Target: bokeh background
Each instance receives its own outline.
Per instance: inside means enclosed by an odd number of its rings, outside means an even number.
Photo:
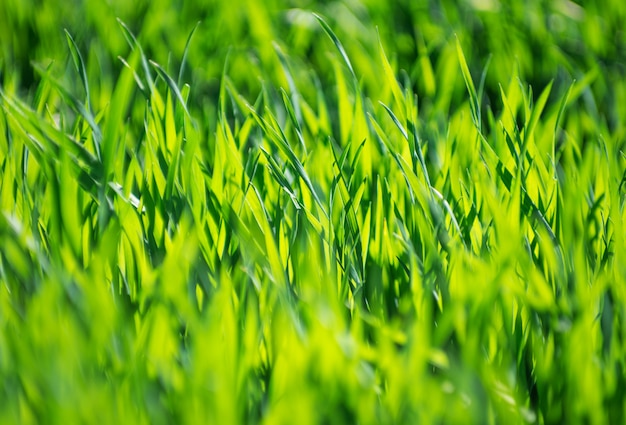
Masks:
[[[621,0],[332,1],[0,0],[0,423],[198,423],[200,417],[210,423],[619,423],[625,416],[626,360],[625,220],[626,4]],[[341,42],[354,70],[355,80],[340,52],[314,14],[321,16]],[[138,46],[153,63],[142,67]],[[417,145],[426,153],[418,162]],[[472,95],[471,79],[480,95]]]

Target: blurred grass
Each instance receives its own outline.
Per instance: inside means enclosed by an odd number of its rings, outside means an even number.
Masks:
[[[625,418],[625,215],[626,185],[625,124],[626,8],[620,1],[574,3],[569,1],[325,2],[174,2],[4,1],[0,3],[0,423],[70,423],[83,422],[128,423],[497,423],[619,423]]]

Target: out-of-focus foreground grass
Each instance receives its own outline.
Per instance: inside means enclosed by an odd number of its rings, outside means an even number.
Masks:
[[[3,0],[0,7],[0,423],[613,423],[626,418],[626,212],[626,79],[626,6],[620,1],[442,1],[231,2]]]

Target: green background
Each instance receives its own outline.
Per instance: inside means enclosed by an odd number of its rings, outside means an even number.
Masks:
[[[267,2],[245,1],[55,1],[3,0],[0,7],[0,423],[620,423],[626,415],[626,273],[625,244],[626,7],[622,1],[399,1]]]

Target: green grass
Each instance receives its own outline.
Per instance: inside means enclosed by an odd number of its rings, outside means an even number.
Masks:
[[[555,2],[470,1],[196,2],[181,6],[169,0],[126,2],[4,0],[0,10],[0,423],[526,423],[621,423],[626,416],[626,81],[626,7],[619,1]]]

